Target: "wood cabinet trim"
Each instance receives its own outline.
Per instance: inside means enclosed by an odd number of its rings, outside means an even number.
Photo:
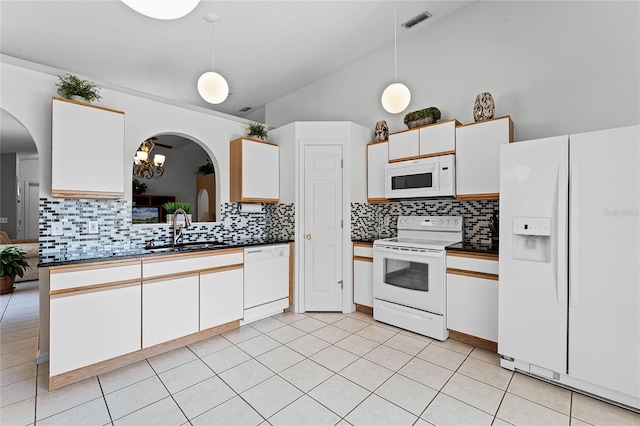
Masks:
[[[413,156],[400,158],[394,159],[389,159],[389,163],[399,162],[406,161],[415,160],[421,158],[419,155],[417,156]]]
[[[475,278],[486,279],[497,281],[499,280],[499,276],[497,274],[493,274],[481,272],[474,271],[464,270],[453,268],[447,268],[447,274],[459,275],[464,276]]]
[[[355,241],[354,240],[353,245],[356,246],[367,248],[372,248],[373,246],[373,242],[367,242]]]
[[[280,200],[279,199],[271,198],[257,198],[241,197],[239,202],[250,203],[276,203]]]
[[[58,290],[51,290],[49,293],[50,299],[52,299],[60,297],[73,296],[92,293],[109,290],[113,290],[121,288],[125,288],[140,285],[141,281],[140,279],[133,279],[131,280],[125,280],[116,282],[97,284]]]
[[[373,262],[373,258],[367,257],[358,256],[354,256],[353,259],[355,261]]]
[[[367,201],[369,203],[377,203],[390,202],[390,200],[385,198],[368,198]]]
[[[66,198],[89,199],[120,199],[124,198],[124,192],[103,192],[85,191],[69,190],[51,189],[51,196],[54,198]]]
[[[369,315],[373,315],[373,307],[365,306],[367,305],[356,304],[356,311],[359,312],[364,313]]]
[[[496,253],[481,253],[477,252],[452,250],[447,250],[447,256],[451,256],[469,258],[497,261],[499,260],[499,255]]]
[[[243,269],[244,265],[242,264],[235,264],[231,265],[228,265],[210,268],[204,269],[197,271],[201,274],[216,273],[233,270],[239,269]]]
[[[455,122],[455,127],[462,126],[462,123],[456,119],[449,119],[451,120],[447,120],[429,124],[422,126],[412,128],[390,133],[390,136],[393,135],[417,130],[425,128],[444,124],[446,123]]]
[[[125,115],[125,112],[101,106],[90,104],[87,103],[59,97],[52,97],[52,100],[60,101],[79,105],[87,107],[92,108],[98,109],[115,113],[121,114]]]
[[[466,127],[481,124],[488,122],[501,120],[505,119],[505,118],[509,120],[511,124],[511,126],[513,122],[509,114],[504,116],[497,117],[490,119],[488,119],[476,122],[461,124],[456,127]]]
[[[478,337],[470,335],[453,330],[449,329],[449,337],[454,340],[467,344],[481,348],[491,352],[497,353],[497,342],[495,342]]]
[[[367,144],[367,146],[382,144],[384,143],[388,143],[388,138],[387,140],[379,141],[373,141]]]
[[[289,241],[289,254],[290,252],[289,259],[289,290],[288,297],[289,305],[292,305],[294,302],[294,293],[295,287],[294,289],[295,284],[294,275],[294,243]]]
[[[207,250],[199,252],[179,253],[174,253],[163,255],[155,256],[151,258],[143,258],[142,260],[143,264],[163,263],[172,258],[176,260],[197,257],[217,256],[221,255],[239,253],[243,253],[243,248],[242,247],[238,248],[221,249],[211,250]]]
[[[433,153],[427,154],[423,154],[419,155],[419,158],[427,158],[439,156],[448,155],[455,155],[456,150],[452,150],[448,151],[444,151]]]
[[[66,273],[71,272],[90,270],[106,268],[110,268],[128,266],[140,266],[142,261],[138,258],[134,260],[129,259],[101,261],[93,262],[86,264],[81,264],[59,265],[49,267],[50,274]]]
[[[235,320],[227,323],[172,340],[104,361],[74,370],[57,375],[49,377],[49,390],[52,390],[93,377],[142,360],[207,339],[216,335],[235,329],[239,328],[239,320]]]
[[[258,143],[262,143],[268,145],[275,146],[279,146],[279,145],[275,143],[262,140],[248,137],[241,137],[243,138],[238,138],[231,141],[231,143],[239,143],[236,141],[242,141],[244,140]]]
[[[142,285],[152,284],[163,281],[165,281],[176,278],[186,278],[195,276],[199,276],[201,270],[197,270],[193,271],[168,274],[149,277],[142,277]]]
[[[499,193],[480,193],[478,194],[457,194],[456,197],[457,200],[464,200],[468,201],[473,200],[497,200],[501,197],[499,197]]]

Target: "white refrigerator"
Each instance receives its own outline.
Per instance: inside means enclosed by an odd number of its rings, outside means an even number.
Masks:
[[[499,320],[498,348],[503,368],[518,370],[640,410],[640,126],[628,127],[507,144],[501,147],[500,172]]]

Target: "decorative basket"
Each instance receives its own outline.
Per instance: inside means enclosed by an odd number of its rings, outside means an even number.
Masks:
[[[426,125],[435,123],[435,121],[434,117],[430,116],[424,118],[412,121],[410,121],[406,123],[409,129]]]

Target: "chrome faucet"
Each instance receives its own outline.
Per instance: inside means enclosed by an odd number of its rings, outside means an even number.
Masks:
[[[187,214],[184,209],[180,208],[175,211],[173,217],[173,245],[176,245],[183,235],[183,229],[191,226],[191,222]],[[184,215],[185,223],[184,227],[178,224],[177,221],[178,214]]]

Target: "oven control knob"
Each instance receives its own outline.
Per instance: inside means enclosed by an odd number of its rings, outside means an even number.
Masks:
[[[439,221],[440,224],[443,224],[444,222],[441,218]]]
[[[448,220],[446,222],[447,225],[451,223],[450,222],[452,221]]]

